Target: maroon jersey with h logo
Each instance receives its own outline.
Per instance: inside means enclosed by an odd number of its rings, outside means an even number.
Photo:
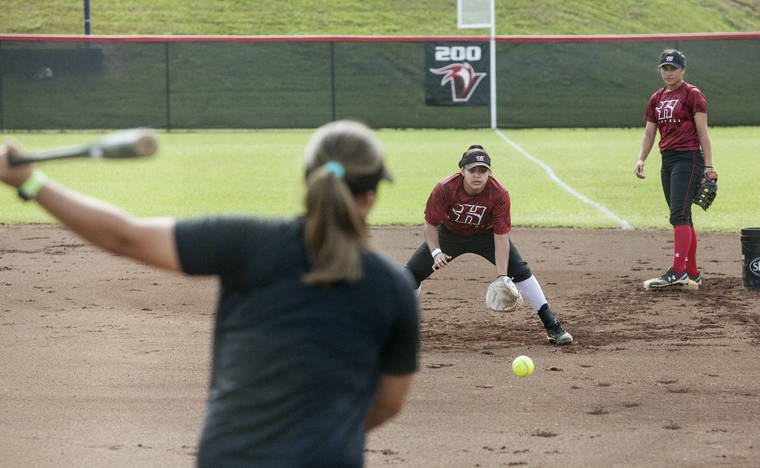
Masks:
[[[659,90],[652,95],[649,101],[645,115],[645,120],[656,124],[660,132],[659,148],[661,152],[668,150],[687,151],[700,149],[700,143],[694,120],[694,114],[698,112],[707,113],[706,98],[699,89],[684,81],[678,89],[668,92],[666,87]]]
[[[464,188],[464,176],[460,173],[456,173],[442,180],[436,185],[428,199],[425,211],[425,221],[434,226],[442,224],[450,231],[458,235],[469,236],[482,233],[490,229],[496,234],[506,234],[511,230],[510,211],[510,201],[508,191],[494,178],[490,177],[483,190],[478,195],[469,195]]]

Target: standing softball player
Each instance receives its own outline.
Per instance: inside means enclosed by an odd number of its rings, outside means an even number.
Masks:
[[[645,114],[646,125],[637,162],[634,171],[637,178],[644,179],[644,164],[653,146],[657,129],[660,134],[659,148],[662,156],[660,176],[665,198],[670,210],[670,223],[673,227],[674,251],[672,264],[662,276],[645,281],[643,286],[647,289],[657,289],[673,287],[697,289],[702,282],[696,259],[697,245],[697,235],[692,222],[691,205],[698,187],[704,176],[716,181],[718,176],[713,167],[711,144],[707,126],[707,109],[706,98],[699,89],[683,80],[685,69],[685,56],[677,49],[665,49],[660,56],[659,71],[665,86],[651,95]]]
[[[366,126],[355,122],[340,121],[323,126],[314,134],[305,151],[306,213],[302,219],[274,220],[226,216],[178,221],[166,218],[138,219],[100,201],[77,193],[47,179],[33,166],[8,167],[8,156],[19,149],[6,145],[0,148],[0,180],[18,189],[25,199],[33,199],[75,233],[105,250],[165,269],[195,275],[218,275],[221,289],[215,323],[211,377],[207,412],[198,452],[199,467],[274,467],[293,466],[362,467],[366,431],[384,423],[400,411],[417,368],[418,314],[411,278],[401,269],[367,248],[366,218],[376,199],[376,188],[381,179],[391,180],[384,166],[380,141]]]
[[[552,343],[567,344],[572,342],[572,337],[555,317],[538,282],[507,233],[511,230],[509,193],[491,174],[491,158],[480,145],[472,145],[462,156],[459,162],[460,171],[440,181],[429,196],[425,210],[424,229],[425,242],[420,245],[409,260],[406,267],[412,274],[420,291],[420,284],[436,270],[447,267],[451,260],[465,253],[478,254],[495,265],[497,278],[507,276],[513,279],[517,289],[537,313],[544,325],[547,337]]]

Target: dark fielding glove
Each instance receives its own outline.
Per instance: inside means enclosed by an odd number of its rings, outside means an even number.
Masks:
[[[714,181],[705,173],[701,182],[693,199],[693,203],[699,206],[705,211],[712,205],[717,193],[717,176]]]

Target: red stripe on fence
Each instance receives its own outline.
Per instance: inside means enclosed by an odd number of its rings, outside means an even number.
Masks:
[[[616,35],[576,35],[518,36],[498,36],[494,39],[499,42],[626,42],[649,41],[692,40],[740,39],[756,39],[760,38],[760,32],[740,32],[738,33],[702,33],[680,34],[638,34]]]
[[[489,36],[364,36],[342,35],[320,36],[215,36],[185,35],[145,35],[141,36],[123,35],[45,35],[5,34],[0,36],[0,40],[11,41],[114,42],[437,42],[441,41],[460,42],[481,42],[490,40]],[[554,35],[532,36],[495,36],[496,42],[625,42],[648,41],[691,40],[739,39],[760,39],[760,32],[739,32],[737,33],[711,33],[634,35]]]

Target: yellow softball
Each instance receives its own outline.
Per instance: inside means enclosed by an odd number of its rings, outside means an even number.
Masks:
[[[512,364],[513,371],[517,376],[524,377],[530,376],[534,370],[534,364],[531,358],[527,356],[522,355],[515,358]]]

